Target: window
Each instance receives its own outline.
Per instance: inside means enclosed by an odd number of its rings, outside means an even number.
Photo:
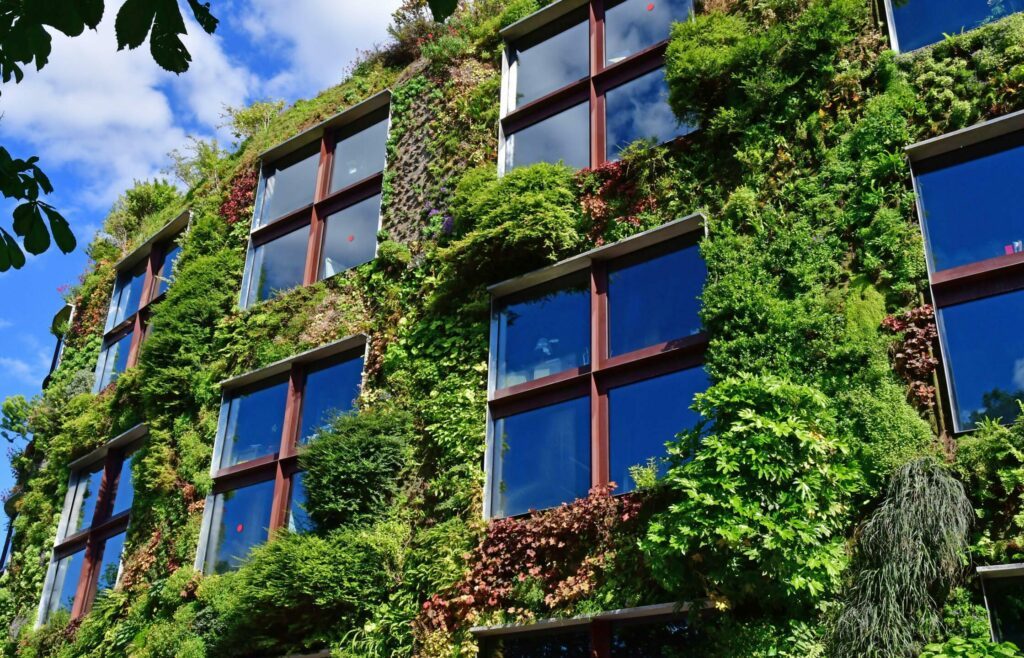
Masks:
[[[382,92],[263,154],[263,165],[250,237],[250,244],[240,299],[243,308],[272,298],[285,291],[329,277],[372,260],[375,256],[380,220],[380,206],[389,122],[390,93]]]
[[[591,487],[615,482],[619,493],[634,489],[630,468],[664,457],[666,443],[698,422],[697,414],[689,409],[694,395],[709,385],[702,366],[706,338],[699,321],[699,298],[707,274],[697,246],[702,224],[696,215],[493,287],[489,412],[491,419],[487,465],[486,509],[489,516],[502,517],[550,507],[585,496]]]
[[[116,266],[117,274],[111,298],[102,346],[96,369],[95,392],[100,392],[116,381],[120,374],[137,362],[139,349],[144,338],[152,304],[160,299],[169,290],[175,264],[180,253],[180,236],[188,225],[189,213],[185,212],[167,224],[125,258]]]
[[[1024,645],[1024,564],[1006,564],[978,567],[978,572],[981,578],[982,587],[989,616],[992,639],[997,642],[1011,642],[1019,647]]]
[[[266,541],[273,530],[286,526],[297,532],[311,531],[315,527],[305,510],[305,492],[298,460],[298,448],[335,416],[352,410],[361,388],[365,336],[354,336],[332,343],[223,383],[224,393],[212,468],[213,490],[207,501],[196,568],[208,574],[235,570],[244,562],[252,548]]]
[[[96,594],[116,587],[119,580],[122,553],[134,495],[132,473],[132,457],[146,433],[146,427],[140,424],[114,439],[98,450],[71,465],[71,477],[50,566],[43,589],[38,624],[43,624],[55,613],[62,609],[75,619],[89,612]]]
[[[924,239],[952,421],[955,432],[971,430],[984,417],[1010,422],[1018,415],[1017,400],[1024,400],[1024,340],[1015,329],[1024,319],[1024,223],[1019,195],[1006,193],[1024,183],[1024,113],[1018,113],[909,147],[919,214]]]
[[[917,0],[885,0],[893,48],[898,51],[907,52],[942,41],[946,35],[953,35],[970,30],[1014,13],[1024,10],[1024,1],[1019,0]]]
[[[617,159],[623,148],[638,139],[661,144],[693,132],[695,127],[677,120],[667,103],[668,94],[664,76],[664,54],[672,23],[692,16],[692,0],[591,0],[583,6],[563,1],[551,5],[501,31],[508,45],[504,56],[501,171],[538,162],[562,162],[578,169]]]

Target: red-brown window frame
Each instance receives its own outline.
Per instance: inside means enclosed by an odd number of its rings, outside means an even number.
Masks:
[[[382,92],[312,129],[318,136],[310,142],[305,133],[263,154],[261,158],[259,193],[264,195],[266,175],[282,159],[314,143],[319,143],[319,157],[313,192],[313,202],[275,218],[261,218],[263,198],[257,200],[250,237],[249,254],[240,302],[241,308],[248,308],[261,302],[252,296],[253,276],[252,267],[255,250],[293,231],[308,227],[306,257],[301,286],[312,285],[320,279],[320,263],[327,219],[332,215],[382,193],[386,161],[382,170],[336,191],[330,191],[336,145],[340,133],[351,124],[381,115],[382,120],[390,121],[390,92]],[[359,108],[367,104],[371,108],[361,115]],[[376,122],[369,122],[363,127],[370,128]]]
[[[108,538],[127,532],[131,516],[131,508],[113,515],[115,499],[126,456],[137,450],[147,431],[146,425],[138,425],[116,438],[101,450],[102,454],[94,459],[89,456],[78,461],[83,463],[72,470],[68,485],[72,488],[65,502],[62,524],[71,523],[69,505],[73,505],[77,487],[83,474],[88,473],[89,467],[101,462],[103,472],[93,517],[89,526],[72,534],[60,537],[55,544],[51,561],[52,569],[64,558],[84,550],[83,562],[70,619],[75,620],[87,614],[91,609],[98,587],[99,570]],[[39,623],[44,623],[48,611],[50,598],[57,593],[53,582],[49,582],[44,589],[40,606]],[[67,532],[67,527],[60,527],[60,532]]]
[[[611,389],[703,365],[709,338],[706,331],[653,345],[615,356],[609,356],[608,266],[626,261],[645,262],[650,259],[649,249],[676,244],[682,249],[694,247],[704,235],[703,215],[689,216],[619,242],[599,248],[545,269],[556,274],[540,278],[536,272],[521,278],[538,280],[504,293],[509,281],[492,287],[494,306],[508,295],[529,290],[548,281],[574,273],[589,271],[590,289],[590,364],[490,392],[488,403],[490,433],[500,419],[586,396],[590,402],[591,488],[610,484],[610,451],[611,443],[608,393]],[[487,474],[485,516],[493,517],[493,439],[488,446],[489,470]],[[565,268],[570,262],[586,263],[582,266]],[[490,370],[495,370],[492,357]]]
[[[577,105],[588,101],[589,109],[590,168],[595,168],[606,163],[606,119],[605,96],[608,91],[665,66],[668,37],[610,65],[605,65],[605,8],[619,3],[608,0],[588,0],[551,19],[555,21],[582,7],[588,8],[589,40],[589,75],[513,109],[507,109],[500,121],[501,133],[501,153],[499,159],[499,171],[506,172],[505,150],[508,140],[516,133]],[[510,98],[508,87],[509,52],[516,50],[516,43],[544,25],[539,24],[523,34],[510,35],[508,30],[516,28],[515,24],[503,30],[507,46],[504,53],[503,97]],[[686,139],[682,136],[673,141]]]
[[[228,400],[242,391],[259,389],[281,378],[286,378],[288,383],[282,429],[278,451],[223,468],[216,466],[221,453],[216,451],[211,469],[213,485],[206,504],[209,509],[215,496],[256,484],[273,481],[274,487],[268,529],[268,540],[272,539],[275,533],[287,525],[290,512],[293,476],[302,470],[299,463],[299,435],[302,416],[302,407],[307,373],[336,358],[339,363],[348,359],[362,358],[365,362],[368,341],[365,335],[354,335],[221,383],[223,391],[221,414],[225,414]],[[212,518],[203,518],[204,539],[197,550],[196,570],[205,573]],[[216,440],[220,443],[226,439],[220,429]]]

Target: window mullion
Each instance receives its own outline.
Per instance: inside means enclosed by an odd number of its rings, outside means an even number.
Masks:
[[[605,39],[604,6],[603,0],[592,0],[589,4],[590,39],[590,76],[589,83],[590,105],[590,167],[597,167],[605,161],[605,101],[603,93],[599,93],[595,83],[595,78],[604,67],[604,43]]]
[[[607,390],[601,384],[598,376],[607,358],[608,349],[607,330],[607,269],[603,262],[593,262],[591,270],[591,365],[590,383],[591,411],[591,486],[607,485],[609,470],[608,411]]]
[[[330,131],[325,131],[320,144],[320,160],[317,173],[313,207],[311,212],[309,240],[304,275],[304,285],[310,285],[318,281],[320,254],[322,247],[324,228],[324,218],[316,204],[326,196],[330,181],[334,147]]]
[[[305,373],[301,367],[294,365],[290,373],[284,420],[282,424],[282,435],[275,470],[275,485],[270,524],[271,532],[287,524],[287,514],[290,495],[290,478],[283,472],[281,460],[293,456],[296,452],[301,414],[302,399],[305,382]]]

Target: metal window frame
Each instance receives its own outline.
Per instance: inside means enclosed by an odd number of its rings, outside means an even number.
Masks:
[[[97,361],[93,390],[97,394],[110,387],[115,381],[103,382],[103,376],[109,356],[108,351],[111,345],[130,329],[134,332],[129,349],[126,369],[133,367],[137,364],[139,352],[145,337],[148,320],[154,303],[162,299],[164,295],[159,293],[159,280],[169,246],[187,233],[191,220],[191,212],[186,210],[165,225],[115,265],[115,279],[111,295],[101,351]],[[145,270],[141,295],[137,309],[118,323],[112,324],[121,290],[121,276],[145,261]]]
[[[488,290],[492,296],[489,361],[484,500],[483,511],[485,519],[495,518],[493,490],[497,481],[495,425],[499,419],[579,397],[589,397],[591,412],[591,487],[610,484],[610,428],[608,408],[608,391],[612,388],[699,366],[703,363],[708,341],[706,332],[642,348],[626,354],[610,356],[608,346],[607,272],[609,266],[621,260],[641,256],[647,249],[692,238],[696,241],[707,234],[704,214],[696,213],[612,244],[603,246],[525,275],[490,286]],[[574,273],[588,271],[591,285],[590,321],[591,361],[589,366],[565,371],[498,390],[496,386],[497,331],[494,325],[497,310],[502,300],[513,294],[525,291]]]
[[[194,565],[197,572],[206,573],[206,559],[218,505],[218,497],[224,493],[262,482],[274,481],[274,491],[268,524],[268,540],[277,531],[287,526],[291,499],[292,476],[300,470],[298,445],[301,422],[301,410],[307,373],[335,357],[363,358],[364,367],[361,377],[360,390],[366,383],[365,364],[369,355],[369,338],[364,334],[355,334],[276,362],[264,367],[220,382],[222,398],[210,472],[213,485],[206,499]],[[233,393],[283,377],[287,378],[288,386],[279,447],[277,452],[223,468],[219,466],[223,452],[230,403]]]
[[[326,223],[330,216],[360,202],[382,193],[384,176],[388,166],[386,145],[391,129],[391,90],[384,90],[288,140],[260,154],[260,173],[239,300],[239,307],[244,310],[269,300],[256,300],[254,296],[256,250],[282,236],[305,227],[308,231],[306,255],[302,281],[295,287],[308,286],[324,278],[320,266]],[[320,154],[311,202],[279,217],[261,220],[266,173],[280,159],[316,143],[320,143]],[[330,191],[335,148],[338,138],[346,129],[379,114],[387,122],[384,165],[380,171],[338,190]],[[383,218],[378,206],[377,233],[381,230]],[[374,240],[375,246],[373,258],[376,258],[378,245],[375,232]]]
[[[500,119],[498,127],[498,171],[500,177],[509,169],[507,160],[514,150],[514,137],[517,132],[534,125],[560,112],[584,103],[589,103],[589,167],[596,168],[610,161],[606,156],[606,129],[605,96],[607,92],[664,66],[669,37],[614,63],[605,65],[605,9],[619,3],[612,0],[559,0],[502,29],[500,34],[506,43],[502,53],[502,85],[500,99]],[[516,42],[583,7],[588,7],[589,39],[589,72],[587,76],[516,108],[512,109],[513,91],[518,75],[518,67],[515,63]],[[670,143],[683,143],[695,130],[673,139]],[[692,19],[698,8],[694,4],[688,20]]]
[[[89,612],[97,592],[97,581],[107,539],[127,531],[130,521],[131,509],[112,515],[119,479],[122,475],[125,456],[144,441],[149,427],[143,423],[135,426],[112,439],[99,448],[69,463],[69,483],[50,560],[40,598],[35,626],[39,629],[47,620],[48,605],[53,595],[57,568],[60,560],[81,550],[85,552],[83,564],[71,613],[71,619],[78,619]],[[94,513],[89,526],[69,534],[68,530],[78,487],[83,470],[97,463],[103,463],[103,473]]]
[[[941,372],[947,391],[940,413],[948,416],[955,436],[972,431],[961,426],[955,400],[956,390],[946,342],[946,331],[941,319],[941,310],[955,305],[1024,289],[1024,253],[1004,255],[936,271],[933,266],[928,234],[927,217],[918,181],[918,171],[928,162],[939,157],[954,160],[970,147],[1024,131],[1024,109],[913,144],[904,149],[910,163],[916,210],[924,247],[928,272],[930,297],[934,306],[939,340]],[[946,166],[957,166],[953,163]]]

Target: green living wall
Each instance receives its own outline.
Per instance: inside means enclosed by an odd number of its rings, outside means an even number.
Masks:
[[[1024,107],[1024,16],[1013,16],[907,56],[888,52],[878,9],[864,0],[708,0],[692,21],[675,26],[666,58],[672,105],[678,116],[698,119],[702,130],[670,148],[637,144],[617,163],[579,172],[543,163],[496,176],[501,27],[539,8],[538,0],[476,0],[440,26],[413,0],[396,13],[390,45],[367,55],[343,83],[271,117],[267,125],[239,121],[240,147],[192,162],[196,183],[183,195],[161,182],[139,183],[121,197],[89,251],[91,265],[68,295],[78,308],[62,362],[45,393],[27,405],[8,402],[7,419],[31,431],[31,446],[13,459],[20,493],[13,558],[0,583],[4,656],[270,656],[328,647],[338,656],[474,656],[470,625],[528,621],[668,601],[695,601],[695,640],[681,653],[696,656],[829,656],[1018,655],[987,642],[987,622],[967,562],[994,563],[1021,559],[1024,425],[989,425],[955,442],[944,429],[932,377],[934,329],[905,145]],[[481,521],[489,304],[485,286],[699,210],[707,216],[703,320],[711,338],[706,367],[714,385],[695,401],[703,425],[679,429],[665,477],[639,469],[640,491],[624,498],[596,489],[587,499],[524,519]],[[372,337],[359,410],[324,429],[303,455],[315,533],[277,535],[235,573],[204,577],[193,570],[223,380],[358,331]],[[372,263],[241,312],[237,307],[255,188],[257,154],[386,87],[393,90],[379,255]],[[151,433],[132,466],[136,492],[120,587],[99,597],[89,615],[74,622],[58,616],[36,631],[33,623],[73,460],[143,420]],[[194,214],[171,287],[156,309],[137,365],[100,396],[89,392],[117,259],[186,208]]]

